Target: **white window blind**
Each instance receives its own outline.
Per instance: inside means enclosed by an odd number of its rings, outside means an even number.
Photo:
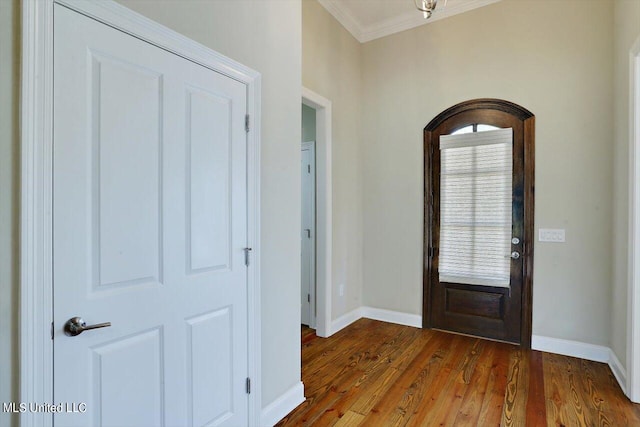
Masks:
[[[440,281],[476,285],[509,287],[510,271],[510,247],[512,220],[512,128],[496,130],[440,136],[441,158],[439,272]]]

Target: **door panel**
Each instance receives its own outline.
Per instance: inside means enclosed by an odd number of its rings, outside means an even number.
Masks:
[[[118,426],[129,425],[133,426],[162,425],[164,408],[163,389],[162,341],[163,335],[160,327],[113,340],[107,343],[99,344],[90,349],[93,372],[91,395],[104,397],[87,402],[87,408],[93,412],[93,425]],[[122,408],[135,407],[137,411],[123,411]],[[56,425],[63,421],[56,417]],[[99,409],[94,405],[100,403]]]
[[[230,239],[229,218],[231,202],[230,198],[230,173],[232,169],[230,153],[231,131],[230,127],[232,112],[231,99],[195,88],[187,88],[187,149],[189,174],[187,210],[188,230],[188,251],[190,272],[218,269],[226,269],[230,267]],[[210,117],[219,117],[219,121],[212,121]]]
[[[160,229],[162,180],[160,175],[162,151],[160,135],[161,125],[161,76],[138,66],[91,52],[89,69],[90,101],[88,108],[93,120],[90,175],[95,187],[88,190],[93,192],[91,211],[95,214],[93,220],[95,252],[99,261],[95,270],[98,276],[97,288],[129,286],[145,282],[161,283],[161,252]],[[124,117],[135,117],[135,126],[127,126],[122,123]],[[121,152],[130,154],[123,158]],[[136,205],[134,211],[127,208]],[[129,233],[131,229],[136,229],[136,233]]]
[[[54,414],[55,425],[170,426],[195,425],[246,425],[248,420],[247,369],[247,273],[243,251],[247,241],[246,170],[246,134],[243,127],[246,110],[246,87],[240,83],[56,4],[54,8],[54,222],[54,401],[86,403],[87,412]],[[111,326],[70,337],[62,332],[66,321],[78,315],[88,323],[111,322]]]
[[[192,396],[189,412],[190,425],[203,426],[233,416],[233,383],[232,370],[228,369],[234,362],[233,358],[232,311],[228,306],[220,309],[188,320],[188,337],[187,354],[189,378],[191,382],[191,387],[188,391]]]
[[[531,338],[530,323],[531,276],[533,255],[531,242],[533,238],[533,115],[522,108],[506,101],[496,100],[475,100],[459,104],[443,112],[428,124],[424,132],[425,173],[425,217],[424,314],[424,326],[511,342],[529,347]],[[439,147],[441,136],[451,134],[458,129],[483,123],[498,128],[513,128],[511,211],[512,222],[511,235],[504,238],[518,237],[519,242],[504,245],[509,248],[503,256],[508,257],[511,251],[518,252],[519,258],[510,258],[509,281],[508,286],[503,285],[484,286],[479,282],[475,284],[440,281],[439,265],[440,261],[441,181],[441,155]]]

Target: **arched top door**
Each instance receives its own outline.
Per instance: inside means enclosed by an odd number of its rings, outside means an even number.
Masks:
[[[482,119],[484,123],[489,124],[503,113],[516,119],[523,122],[534,118],[534,114],[522,107],[514,103],[505,100],[488,98],[481,98],[462,102],[451,107],[443,111],[430,121],[423,131],[427,132],[431,132],[439,128],[443,123],[455,118],[458,127],[462,127],[473,124],[475,120]]]
[[[438,114],[424,129],[425,183],[423,311],[423,326],[511,342],[528,348],[531,344],[531,291],[533,264],[534,117],[531,112],[511,102],[495,99],[477,99],[455,105]]]

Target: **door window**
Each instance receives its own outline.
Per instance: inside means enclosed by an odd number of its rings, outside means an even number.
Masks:
[[[512,216],[512,128],[472,132],[464,132],[469,126],[449,135],[441,135],[440,140],[441,161],[440,192],[440,254],[439,277],[440,282],[460,283],[476,285],[508,287],[510,276],[510,248]]]

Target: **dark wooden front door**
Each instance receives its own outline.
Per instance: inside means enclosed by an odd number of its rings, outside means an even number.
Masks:
[[[527,110],[510,102],[492,99],[479,99],[458,104],[444,111],[431,121],[424,130],[425,235],[424,240],[423,326],[509,342],[529,348],[531,344],[531,310],[533,258],[534,168],[534,116]],[[506,236],[505,253],[494,255],[503,258],[513,256],[506,263],[506,283],[502,286],[494,286],[480,281],[472,284],[468,281],[447,279],[439,270],[441,235],[441,136],[449,135],[466,127],[470,133],[482,128],[512,129],[511,224],[511,236]]]

